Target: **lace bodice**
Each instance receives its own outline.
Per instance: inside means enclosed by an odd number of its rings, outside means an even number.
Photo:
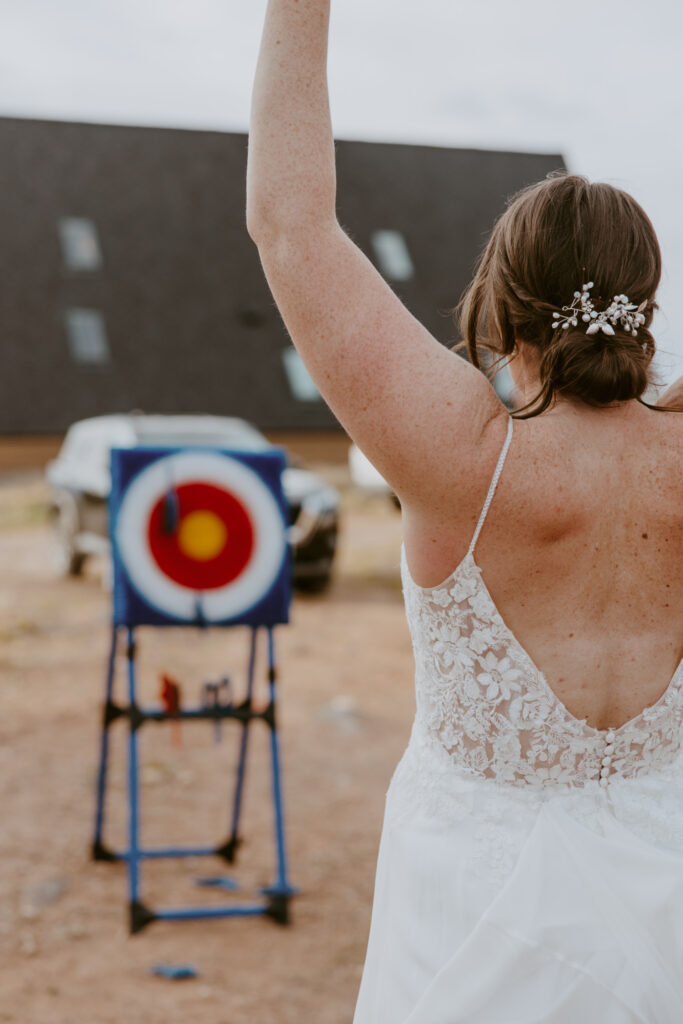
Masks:
[[[599,730],[574,717],[556,696],[541,672],[504,622],[484,582],[474,558],[474,548],[500,475],[511,438],[512,418],[506,439],[469,552],[450,576],[436,587],[421,588],[412,580],[402,547],[401,568],[407,619],[411,633],[416,667],[417,730],[440,745],[457,767],[468,774],[512,784],[542,786],[561,784],[580,785],[597,780],[605,788],[615,776],[630,777],[671,766],[680,752],[683,733],[683,660],[679,665],[661,699],[618,729]]]

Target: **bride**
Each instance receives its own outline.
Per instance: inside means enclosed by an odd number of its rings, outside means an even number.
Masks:
[[[377,870],[371,929],[354,1024],[644,1024],[679,1024],[683,1017],[683,475],[680,471],[683,427],[674,392],[666,410],[644,404],[655,343],[650,331],[661,267],[658,243],[647,215],[627,193],[574,175],[553,176],[516,196],[497,223],[460,311],[469,363],[441,345],[415,320],[338,224],[335,215],[335,171],[325,72],[330,0],[269,0],[254,91],[248,170],[248,227],[284,321],[319,390],[343,425],[400,497],[403,519],[402,580],[416,663],[417,711],[411,738],[389,786]],[[511,418],[478,366],[483,348],[509,360],[521,406]]]

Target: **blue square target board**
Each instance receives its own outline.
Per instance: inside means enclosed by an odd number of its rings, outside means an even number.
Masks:
[[[278,449],[257,453],[207,448],[138,448],[112,449],[109,524],[114,570],[114,620],[116,625],[272,625],[288,622],[291,597],[291,552],[287,537],[289,510],[282,488],[281,476],[286,464],[284,453]]]

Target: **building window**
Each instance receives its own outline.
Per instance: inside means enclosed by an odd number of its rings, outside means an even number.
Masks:
[[[282,350],[282,358],[290,389],[295,398],[301,401],[316,401],[321,399],[319,391],[295,348],[290,347]]]
[[[406,241],[402,233],[395,230],[377,230],[372,234],[371,239],[376,261],[382,274],[388,279],[396,281],[405,281],[414,277],[415,272],[414,267]]]
[[[103,316],[98,310],[79,308],[72,308],[65,311],[65,324],[70,354],[75,363],[82,365],[99,366],[108,364],[110,360],[110,353]]]
[[[82,217],[64,217],[59,220],[58,229],[64,264],[68,269],[78,271],[95,271],[100,269],[102,265],[102,255],[95,225],[92,220]]]

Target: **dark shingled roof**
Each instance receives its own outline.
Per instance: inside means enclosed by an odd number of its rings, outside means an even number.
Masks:
[[[0,353],[0,434],[59,433],[77,418],[136,408],[159,413],[204,412],[244,416],[266,430],[325,429],[339,425],[323,401],[300,401],[290,391],[281,356],[289,341],[264,280],[255,248],[245,229],[245,177],[247,142],[244,134],[0,118],[0,225]],[[445,344],[455,341],[453,321],[444,313],[457,302],[494,220],[510,193],[564,165],[560,156],[341,141],[337,145],[339,222],[373,260],[372,235],[378,228],[402,232],[416,270],[413,279],[391,283],[412,312]],[[70,354],[64,312],[76,308],[98,310],[104,318],[111,359],[105,366],[78,364]],[[65,268],[58,232],[61,217],[87,217],[95,224],[104,260],[100,270],[78,271]]]

